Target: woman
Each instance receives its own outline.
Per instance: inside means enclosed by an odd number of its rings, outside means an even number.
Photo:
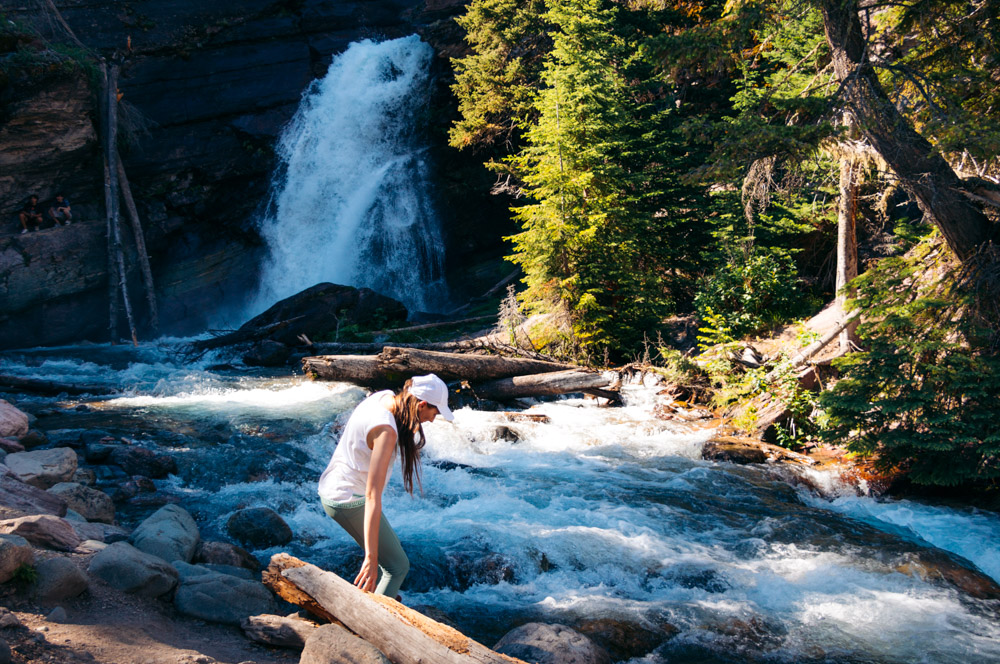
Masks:
[[[448,391],[443,381],[433,374],[408,379],[397,396],[388,390],[374,393],[359,404],[351,414],[332,458],[320,478],[318,490],[325,512],[346,530],[365,550],[365,559],[353,584],[365,591],[395,597],[409,569],[409,563],[396,535],[382,513],[381,498],[398,449],[401,459],[404,487],[412,496],[414,478],[419,482],[419,454],[425,443],[421,423],[432,422],[439,415],[447,421],[454,421],[448,405]]]

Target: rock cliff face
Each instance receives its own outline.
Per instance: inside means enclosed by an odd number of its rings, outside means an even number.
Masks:
[[[162,331],[185,333],[202,330],[210,317],[240,301],[253,286],[263,249],[252,221],[265,202],[276,137],[293,114],[309,81],[323,75],[333,56],[354,40],[366,37],[396,37],[419,31],[443,54],[459,51],[462,36],[451,20],[464,6],[465,0],[246,0],[224,3],[172,0],[109,1],[64,0],[54,3],[74,35],[70,35],[50,13],[39,15],[40,2],[4,2],[5,17],[38,32],[45,42],[24,37],[0,43],[0,58],[18,51],[30,53],[78,39],[91,53],[122,58],[123,157],[146,232],[161,310]],[[96,123],[97,115],[88,66],[69,67],[64,64],[0,80],[0,348],[109,338],[102,174]],[[39,194],[45,207],[58,190],[69,196],[79,223],[20,236],[16,213],[29,191]],[[490,241],[464,232],[450,233],[458,253],[482,250]],[[447,99],[448,63],[444,56],[437,62],[440,103]],[[442,179],[442,195],[470,179],[453,173]],[[143,319],[142,297],[137,286],[132,303]],[[442,143],[441,129],[451,118],[441,116],[433,131]],[[444,205],[446,212],[457,218],[458,212]]]

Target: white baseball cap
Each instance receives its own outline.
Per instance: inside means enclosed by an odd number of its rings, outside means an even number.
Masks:
[[[435,373],[421,376],[413,376],[409,393],[421,400],[425,401],[438,409],[440,415],[445,421],[452,422],[455,418],[448,406],[448,390],[446,385]]]

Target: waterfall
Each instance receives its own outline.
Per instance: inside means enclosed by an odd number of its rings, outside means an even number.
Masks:
[[[402,301],[410,310],[439,311],[446,303],[443,269],[443,240],[434,208],[428,195],[430,171],[425,148],[420,141],[419,120],[429,104],[429,69],[434,50],[415,35],[379,43],[368,40],[352,43],[345,52],[334,59],[325,78],[314,82],[305,92],[299,109],[284,131],[277,148],[280,162],[273,180],[270,204],[259,228],[270,252],[261,269],[261,279],[251,314],[263,310],[275,302],[322,281],[369,288]]]

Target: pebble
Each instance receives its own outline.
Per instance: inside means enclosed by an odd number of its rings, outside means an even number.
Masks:
[[[50,612],[46,618],[49,622],[60,623],[66,622],[68,618],[67,614],[64,608],[60,606],[57,606]],[[47,632],[48,627],[43,627],[44,628]]]

